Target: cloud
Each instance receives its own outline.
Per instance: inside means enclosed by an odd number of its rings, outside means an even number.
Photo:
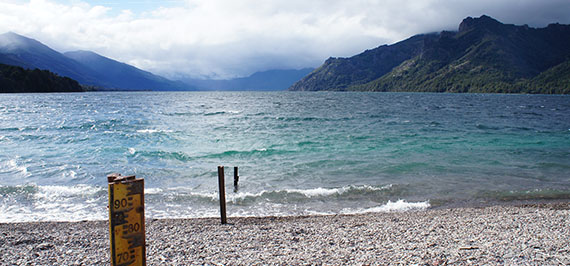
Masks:
[[[564,0],[535,1],[525,0],[492,1],[390,0],[377,1],[371,0],[315,0],[311,1],[245,0],[236,1],[208,0],[191,0],[143,11],[134,8],[121,10],[118,6],[95,1],[91,4],[79,1],[72,1],[63,3],[45,0],[26,1],[4,1],[0,3],[0,32],[13,31],[39,40],[61,51],[82,49],[95,51],[101,54],[171,78],[186,76],[224,78],[248,75],[256,71],[279,68],[299,68],[319,65],[328,57],[349,56],[379,45],[398,41],[419,33],[456,29],[460,21],[466,17],[487,14],[505,23],[524,24],[541,27],[551,22],[570,23],[570,1]]]

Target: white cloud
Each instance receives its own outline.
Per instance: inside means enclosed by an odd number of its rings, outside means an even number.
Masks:
[[[542,27],[551,22],[569,23],[570,1],[564,0],[535,1],[525,0],[492,1],[386,0],[382,1],[366,0],[316,0],[310,1],[302,0],[242,0],[238,1],[206,0],[190,0],[168,7],[159,7],[150,11],[117,10],[118,6],[73,1],[63,4],[47,0],[25,1],[0,1],[0,32],[13,31],[39,40],[60,51],[81,49],[94,51],[106,56],[170,77],[188,75],[195,76],[230,77],[248,75],[255,71],[277,68],[297,68],[320,65],[328,56],[349,56],[379,45],[398,41],[418,33],[456,29],[463,17],[487,14],[506,23],[525,24]]]

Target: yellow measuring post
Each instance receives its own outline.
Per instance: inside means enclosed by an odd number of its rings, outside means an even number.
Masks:
[[[111,247],[111,261],[113,266],[131,266],[146,265],[145,240],[144,201],[144,179],[136,179],[135,176],[122,176],[119,174],[112,174],[108,176],[109,196],[109,220]]]

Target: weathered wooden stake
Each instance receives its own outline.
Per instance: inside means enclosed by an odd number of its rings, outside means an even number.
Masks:
[[[226,204],[225,195],[224,168],[223,166],[218,166],[218,171],[219,191],[220,204],[221,220],[221,224],[225,224],[227,223],[226,214]]]
[[[238,167],[234,167],[234,192],[237,192],[239,187],[238,182],[239,182]]]

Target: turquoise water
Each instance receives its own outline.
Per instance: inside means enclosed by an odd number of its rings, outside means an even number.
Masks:
[[[296,215],[390,211],[529,200],[570,199],[570,96],[466,94],[249,92],[102,92],[70,94],[0,94],[0,222],[58,220],[90,220],[107,218],[107,175],[114,172],[145,178],[146,217],[210,217],[218,215],[217,165],[226,165],[228,216]],[[236,192],[233,187],[233,166],[239,166],[240,186]]]

